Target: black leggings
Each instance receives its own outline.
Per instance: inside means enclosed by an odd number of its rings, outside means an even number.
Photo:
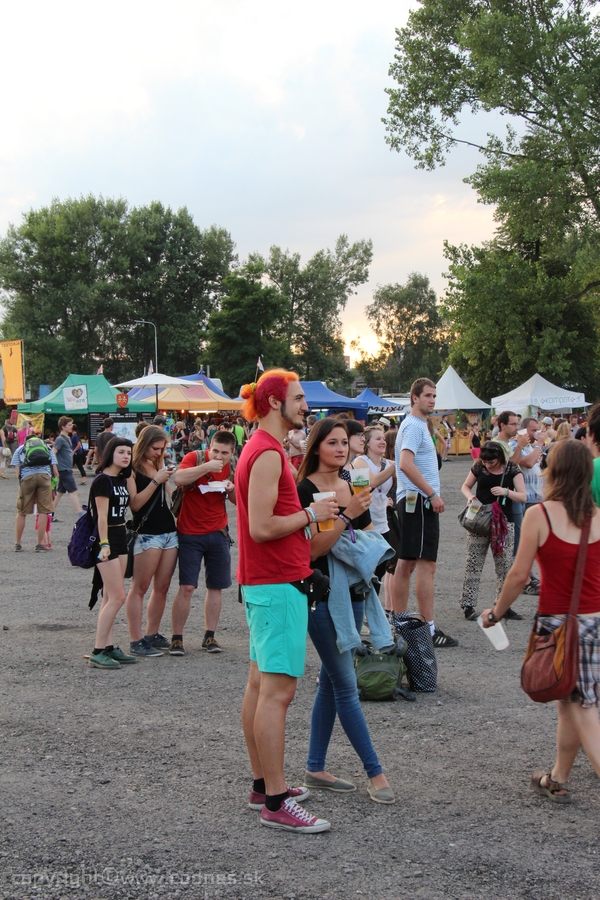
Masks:
[[[84,463],[86,455],[85,453],[81,454],[74,454],[73,461],[78,469],[82,479],[86,479],[86,472],[84,467]]]

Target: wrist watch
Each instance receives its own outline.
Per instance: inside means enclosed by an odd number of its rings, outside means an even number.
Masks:
[[[495,616],[492,610],[489,612],[487,617],[488,621],[492,623],[496,623],[499,621]]]

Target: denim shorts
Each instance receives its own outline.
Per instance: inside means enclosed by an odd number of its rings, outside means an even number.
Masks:
[[[139,534],[136,538],[133,551],[134,556],[150,549],[168,550],[173,549],[177,549],[179,545],[177,532],[172,532],[155,535],[153,534]]]
[[[231,587],[231,562],[229,537],[220,531],[199,535],[179,534],[179,585],[192,585],[197,588],[201,566],[204,560],[206,589],[222,590]]]
[[[307,596],[288,583],[281,584],[242,586],[242,592],[250,634],[250,659],[257,663],[259,672],[284,674],[297,678],[304,674],[308,618]]]
[[[58,470],[58,480],[57,493],[67,493],[69,494],[77,492],[77,487],[74,479],[72,470]]]

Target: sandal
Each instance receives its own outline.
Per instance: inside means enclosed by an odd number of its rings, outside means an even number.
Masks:
[[[572,802],[571,794],[566,789],[566,785],[557,782],[552,779],[550,772],[544,773],[535,771],[531,779],[531,786],[534,791],[538,793],[546,796],[552,801],[558,803],[567,804]],[[542,785],[542,779],[547,779],[546,786]],[[558,792],[562,790],[566,790],[563,795]]]

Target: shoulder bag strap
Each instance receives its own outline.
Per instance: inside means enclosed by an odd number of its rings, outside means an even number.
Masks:
[[[584,521],[582,529],[576,565],[575,575],[571,603],[568,615],[577,616],[580,599],[583,577],[585,568],[592,517],[588,516]]]
[[[147,511],[143,517],[138,524],[137,528],[135,530],[136,535],[141,532],[141,529],[149,517],[152,511],[156,505],[159,497],[164,489],[164,482],[158,486],[158,489],[155,493],[153,497],[150,505]]]

